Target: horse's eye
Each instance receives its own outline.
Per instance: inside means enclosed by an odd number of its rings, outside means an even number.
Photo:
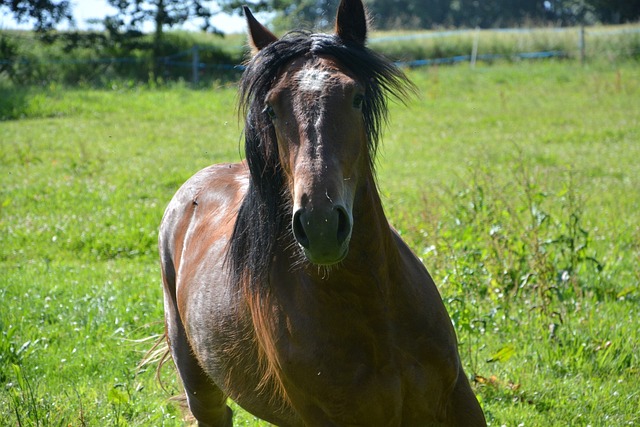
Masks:
[[[267,114],[268,116],[272,121],[276,119],[276,115],[274,110],[272,106],[268,105],[267,105],[263,111],[263,113]]]
[[[364,95],[360,94],[356,94],[353,100],[353,107],[357,109],[361,109],[363,105],[364,99]]]

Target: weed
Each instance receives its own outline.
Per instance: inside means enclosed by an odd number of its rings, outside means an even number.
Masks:
[[[17,425],[21,427],[25,426],[48,427],[61,427],[67,424],[64,414],[59,412],[51,401],[38,390],[39,385],[32,383],[28,376],[25,375],[21,367],[16,364],[12,365],[15,374],[16,382],[7,384],[10,399],[10,403],[16,418]]]
[[[453,320],[461,331],[473,332],[477,327],[474,323],[486,324],[487,320],[480,316],[476,307],[478,299],[483,299],[485,316],[495,318],[501,311],[503,322],[510,322],[513,307],[522,308],[522,302],[529,311],[539,313],[538,320],[543,327],[562,323],[573,301],[582,297],[585,290],[592,290],[599,297],[603,297],[605,285],[601,276],[603,264],[597,260],[590,233],[582,223],[583,204],[573,182],[573,172],[567,171],[561,188],[553,187],[534,174],[522,159],[517,159],[509,180],[498,179],[489,169],[476,166],[469,173],[468,186],[449,195],[453,200],[453,215],[430,226],[437,227],[422,234],[431,240],[416,243],[421,246],[435,245],[431,259],[437,267],[447,272],[442,283],[453,296],[449,298]],[[428,205],[422,212],[430,216]],[[430,224],[424,218],[421,224]]]

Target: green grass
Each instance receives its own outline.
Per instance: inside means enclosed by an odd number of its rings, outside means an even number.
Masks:
[[[640,422],[637,410],[640,343],[637,321],[640,316],[640,165],[640,71],[635,63],[578,65],[569,61],[430,68],[410,73],[420,90],[420,97],[403,106],[394,105],[378,163],[379,182],[388,216],[433,274],[457,328],[467,374],[477,375],[474,385],[491,425],[525,426],[574,425],[611,426],[634,425]],[[179,86],[164,89],[66,90],[52,86],[46,89],[4,89],[0,100],[0,137],[0,424],[13,426],[182,425],[182,413],[169,397],[180,390],[172,369],[163,370],[164,391],[155,381],[153,367],[136,367],[153,341],[140,341],[162,333],[162,297],[156,247],[157,228],[164,208],[182,181],[207,164],[240,159],[240,132],[234,107],[236,97],[234,86],[195,91]],[[266,426],[236,407],[236,425]]]

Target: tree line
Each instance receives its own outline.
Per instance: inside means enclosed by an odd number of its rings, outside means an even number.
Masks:
[[[499,28],[528,25],[567,26],[582,24],[616,24],[639,21],[640,17],[640,0],[368,0],[366,4],[376,27],[383,30],[404,29],[472,28]],[[278,28],[289,28],[303,26],[324,28],[333,24],[328,19],[340,0],[258,0],[256,5],[267,10],[276,11],[273,24]]]
[[[640,0],[368,0],[367,5],[377,27],[383,29],[427,29],[443,27],[494,28],[527,24],[557,25],[562,26],[580,24],[606,23],[615,24],[640,20]],[[106,16],[99,20],[107,31],[124,33],[135,36],[145,22],[153,22],[156,38],[160,41],[164,30],[188,21],[199,21],[203,31],[219,32],[211,23],[211,18],[220,13],[239,13],[242,4],[248,3],[257,11],[268,11],[273,13],[273,25],[278,29],[297,27],[325,28],[331,25],[330,19],[340,0],[124,0],[107,0],[117,11],[115,15]],[[72,4],[69,0],[0,0],[0,13],[12,15],[19,22],[32,22],[36,31],[46,32],[65,20],[73,25]]]
[[[528,25],[543,25],[564,26],[600,23],[617,24],[625,22],[636,21],[640,18],[640,1],[636,0],[371,0],[371,10],[378,25],[386,30],[398,27],[423,28],[453,27],[482,28],[496,28]]]

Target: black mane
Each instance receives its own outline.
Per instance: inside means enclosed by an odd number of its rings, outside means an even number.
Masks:
[[[382,126],[387,116],[387,96],[392,96],[402,101],[414,88],[401,71],[385,58],[365,47],[344,42],[336,35],[313,34],[296,30],[259,51],[248,63],[240,83],[240,110],[245,116],[245,152],[250,174],[249,188],[240,208],[226,258],[234,279],[255,289],[258,283],[267,283],[266,275],[273,256],[277,239],[286,237],[291,218],[290,207],[290,196],[287,192],[280,165],[274,127],[265,111],[265,100],[268,93],[275,84],[284,66],[299,57],[324,55],[333,57],[351,72],[365,88],[365,98],[362,109],[368,141],[370,165],[373,171],[375,157]]]

